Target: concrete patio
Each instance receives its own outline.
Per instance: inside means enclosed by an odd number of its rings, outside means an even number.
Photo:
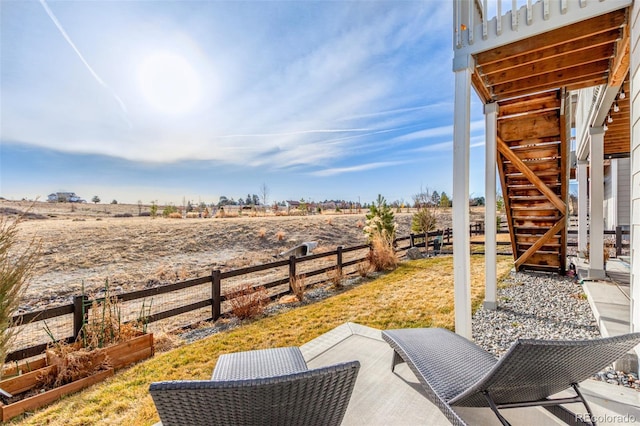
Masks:
[[[405,364],[397,365],[395,372],[391,372],[392,349],[382,340],[381,331],[352,323],[346,323],[303,345],[301,349],[310,368],[351,360],[360,360],[361,367],[352,398],[344,420],[343,425],[448,425],[449,423],[436,406],[429,402],[417,379]],[[601,425],[608,425],[640,422],[640,393],[633,390],[588,379],[580,385]],[[506,418],[515,425],[550,425],[563,424],[541,408],[526,408],[522,409],[502,410]],[[465,408],[456,411],[471,425],[500,425],[499,421],[489,409]],[[578,414],[583,414],[584,408],[579,404],[573,404],[567,407]]]

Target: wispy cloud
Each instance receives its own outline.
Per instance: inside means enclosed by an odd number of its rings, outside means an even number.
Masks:
[[[55,15],[48,6],[45,0],[40,0],[40,2],[47,14],[69,45],[74,51],[90,73],[98,83],[110,92],[121,108],[123,113],[127,114],[127,109],[123,101],[111,87],[105,83],[105,82],[94,70],[77,47],[65,30]]]
[[[310,175],[323,177],[337,175],[347,173],[351,173],[364,171],[376,169],[386,167],[396,166],[397,165],[404,164],[407,162],[399,161],[394,161],[390,162],[377,162],[347,167],[342,167],[325,169],[316,171],[309,173]]]

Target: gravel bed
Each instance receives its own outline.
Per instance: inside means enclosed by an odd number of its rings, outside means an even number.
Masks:
[[[482,308],[477,310],[473,317],[472,333],[474,341],[488,351],[498,357],[504,354],[514,341],[519,338],[570,340],[592,339],[600,336],[599,329],[581,285],[573,278],[549,274],[530,272],[512,272],[505,281],[506,287],[498,290],[498,309],[493,311]],[[594,379],[638,389],[640,387],[637,375],[620,372],[609,368],[593,376]]]

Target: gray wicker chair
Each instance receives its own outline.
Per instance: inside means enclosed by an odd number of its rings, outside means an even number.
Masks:
[[[272,350],[251,351],[221,356],[211,381],[169,381],[152,383],[149,390],[164,426],[181,425],[339,425],[344,417],[355,383],[360,364],[356,361],[308,370],[297,348],[279,348]],[[268,378],[265,372],[276,373]],[[245,378],[250,375],[258,378]],[[238,367],[234,372],[233,365]]]
[[[383,331],[382,336],[394,350],[392,369],[400,362],[406,362],[425,389],[429,398],[454,425],[467,425],[465,421],[454,411],[453,407],[490,407],[504,426],[509,424],[498,410],[510,408],[542,406],[567,424],[595,424],[590,408],[579,389],[578,383],[587,379],[621,357],[640,342],[640,333],[592,340],[565,341],[518,339],[499,360],[476,344],[447,330],[435,328],[415,328]],[[588,416],[579,416],[559,405],[580,402],[586,407]],[[576,397],[550,399],[549,396],[573,387]]]

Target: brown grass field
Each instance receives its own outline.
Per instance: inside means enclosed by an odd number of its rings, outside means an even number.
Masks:
[[[40,240],[42,245],[41,253],[23,305],[26,309],[37,309],[69,302],[71,295],[80,294],[83,284],[88,295],[103,286],[106,279],[116,291],[129,291],[160,283],[164,284],[211,274],[212,269],[227,270],[274,261],[274,255],[305,241],[318,241],[318,247],[314,252],[330,251],[341,245],[347,247],[365,243],[365,238],[361,228],[365,221],[365,210],[358,214],[339,214],[334,212],[304,216],[276,216],[272,214],[245,214],[241,217],[172,219],[160,217],[138,217],[139,206],[130,204],[73,204],[0,200],[0,214],[30,213],[20,225],[21,248],[34,238]],[[398,237],[410,234],[411,214],[404,209],[395,215],[398,225]],[[438,229],[450,227],[451,209],[438,209]],[[471,222],[483,220],[483,209],[473,209]],[[134,217],[114,217],[129,213]],[[150,211],[147,205],[142,207],[143,212]]]

